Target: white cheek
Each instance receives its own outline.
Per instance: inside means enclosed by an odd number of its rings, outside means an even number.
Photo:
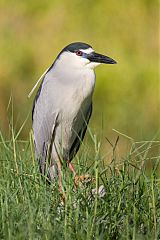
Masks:
[[[68,66],[77,67],[82,67],[86,65],[90,62],[88,59],[81,57],[78,56],[74,53],[68,52],[64,52],[61,56],[59,60],[60,60],[60,63],[64,63],[64,66],[65,64],[68,69]]]
[[[87,67],[91,69],[93,69],[101,64],[102,63],[93,62],[91,62],[87,64]]]

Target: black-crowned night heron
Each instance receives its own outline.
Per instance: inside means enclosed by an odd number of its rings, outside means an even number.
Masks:
[[[39,160],[40,170],[42,174],[46,174],[51,181],[60,176],[62,168],[62,161],[67,164],[74,174],[77,174],[71,162],[71,161],[77,152],[84,137],[92,111],[92,97],[95,85],[95,75],[94,68],[102,63],[109,64],[115,64],[116,61],[106,56],[96,53],[90,45],[80,42],[76,42],[67,46],[61,51],[56,59],[49,69],[41,76],[43,80],[36,95],[33,105],[32,115],[34,136],[36,157]]]

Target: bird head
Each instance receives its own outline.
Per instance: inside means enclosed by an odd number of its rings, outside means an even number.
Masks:
[[[107,64],[115,64],[116,62],[116,61],[109,57],[95,52],[93,48],[89,45],[85,43],[79,42],[74,42],[76,43],[72,43],[67,46],[61,51],[56,60],[56,61],[59,60],[61,64],[63,63],[67,67],[71,66],[77,68],[86,67],[91,69],[95,69],[94,68],[102,63]]]
[[[95,52],[93,48],[89,45],[85,43],[80,42],[76,42],[70,44],[63,49],[59,54],[56,59],[53,63],[42,75],[38,80],[32,89],[28,96],[29,97],[31,96],[39,82],[40,82],[51,69],[57,70],[60,75],[61,72],[66,74],[67,73],[74,74],[74,69],[78,69],[82,70],[87,68],[93,70],[94,68],[102,63],[107,64],[116,64],[117,62],[111,58],[109,57]]]

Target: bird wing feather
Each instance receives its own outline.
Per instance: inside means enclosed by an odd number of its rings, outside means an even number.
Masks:
[[[46,164],[50,164],[45,162],[48,160],[49,161],[51,160],[48,157],[52,148],[51,144],[53,144],[53,140],[57,124],[58,112],[56,112],[53,108],[52,103],[53,102],[45,100],[47,99],[47,91],[43,86],[43,81],[35,97],[32,112],[33,129],[34,133],[35,149],[36,157],[38,158],[40,166],[41,173],[45,173]]]
[[[86,114],[86,116],[84,116],[85,120],[81,129],[77,135],[77,136],[74,141],[70,149],[69,156],[69,161],[71,161],[78,151],[81,143],[82,143],[83,140],[87,129],[88,125],[92,112],[92,103],[91,103]]]

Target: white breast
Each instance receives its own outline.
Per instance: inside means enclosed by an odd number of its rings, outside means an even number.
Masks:
[[[74,79],[72,75],[72,82],[68,83],[64,88],[62,86],[62,94],[63,104],[61,104],[61,112],[59,121],[60,123],[57,129],[56,134],[56,142],[61,144],[63,149],[68,150],[69,150],[82,127],[86,119],[85,119],[92,100],[92,96],[94,88],[95,82],[95,75],[93,71],[89,69],[85,69],[85,71],[81,71],[80,73],[75,75]],[[64,95],[63,93],[64,90]]]

